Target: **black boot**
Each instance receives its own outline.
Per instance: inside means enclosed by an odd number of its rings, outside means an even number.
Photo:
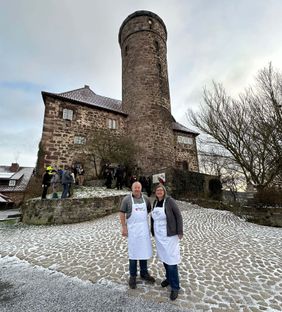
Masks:
[[[170,295],[170,299],[173,301],[177,299],[178,295],[178,290],[172,290]]]
[[[129,283],[129,287],[132,289],[136,289],[136,277],[132,276],[130,276]]]

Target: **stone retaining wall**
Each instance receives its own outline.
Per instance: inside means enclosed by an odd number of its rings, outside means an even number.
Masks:
[[[39,200],[39,199],[26,201],[21,208],[22,212],[22,222],[28,224],[40,225],[63,224],[77,223],[87,221],[119,211],[119,206],[124,195],[117,196],[113,196],[100,198],[78,198],[56,199]]]
[[[235,214],[240,216],[246,218],[247,221],[256,223],[257,224],[269,226],[282,227],[282,207],[263,207],[247,206],[243,206],[238,209],[238,211],[234,212]]]
[[[252,205],[254,206],[244,206],[237,204],[232,205],[232,204],[221,201],[213,200],[202,198],[181,198],[180,200],[186,201],[200,206],[206,208],[220,210],[225,210],[229,211],[242,218],[249,222],[255,223],[261,225],[277,227],[282,227],[282,207],[270,207],[258,206]]]

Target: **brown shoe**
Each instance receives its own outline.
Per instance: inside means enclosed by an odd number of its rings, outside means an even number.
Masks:
[[[132,289],[136,289],[136,277],[132,276],[130,276],[129,281],[129,287]]]
[[[153,277],[148,273],[146,274],[142,276],[141,275],[141,279],[142,279],[151,283],[155,283],[155,278]]]

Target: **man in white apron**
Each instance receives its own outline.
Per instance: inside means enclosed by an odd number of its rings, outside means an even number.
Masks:
[[[134,182],[132,185],[132,193],[126,196],[121,203],[120,212],[120,220],[122,227],[122,235],[128,238],[129,269],[130,275],[129,282],[129,286],[132,290],[136,288],[137,264],[137,260],[139,260],[140,268],[140,274],[141,278],[151,283],[155,283],[155,279],[148,273],[147,264],[147,260],[152,257],[152,245],[150,235],[148,219],[148,214],[151,210],[151,205],[149,199],[141,193],[142,187],[139,182]]]

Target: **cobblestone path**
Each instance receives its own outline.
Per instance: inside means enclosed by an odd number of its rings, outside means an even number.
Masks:
[[[192,311],[282,311],[282,229],[261,226],[245,222],[229,212],[202,208],[183,202],[179,202],[183,214],[185,235],[181,243],[182,262],[179,266],[181,289],[179,298],[170,305]],[[149,269],[152,275],[156,277],[158,282],[154,285],[150,285],[138,279],[137,290],[129,290],[127,285],[128,275],[127,242],[121,235],[118,214],[114,214],[97,220],[78,224],[55,226],[39,226],[11,225],[0,224],[0,256],[11,255],[26,260],[30,263],[61,272],[69,276],[73,276],[96,283],[110,285],[134,296],[139,296],[159,302],[169,302],[169,289],[163,289],[160,285],[164,275],[163,265],[154,256],[149,262]]]

